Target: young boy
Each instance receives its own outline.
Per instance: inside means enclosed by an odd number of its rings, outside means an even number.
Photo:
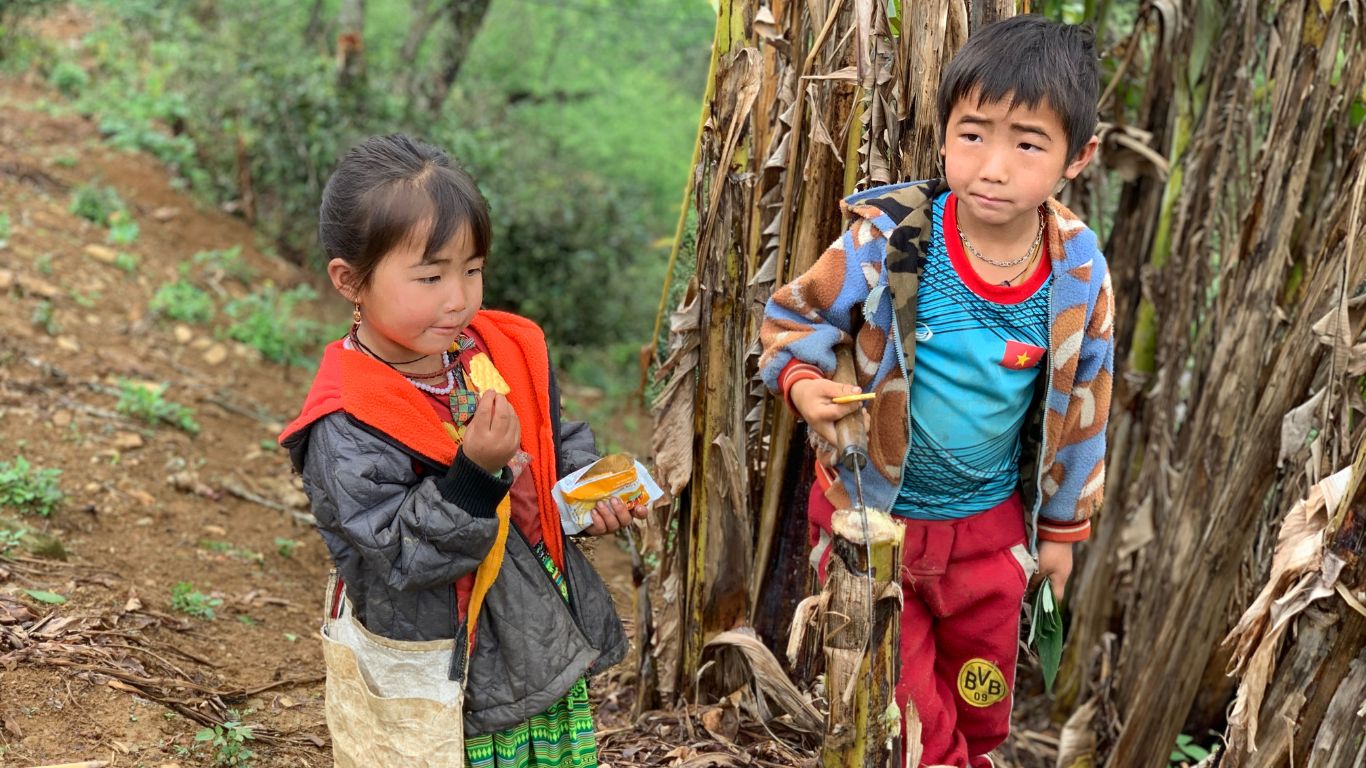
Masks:
[[[1026,15],[993,24],[970,38],[945,71],[937,99],[946,179],[890,185],[853,195],[842,205],[853,223],[810,270],[776,292],[766,308],[760,375],[808,423],[826,465],[837,420],[862,406],[832,402],[839,395],[869,390],[869,465],[861,472],[865,504],[892,511],[905,525],[898,703],[914,702],[923,725],[923,764],[980,767],[1008,734],[1022,602],[1035,565],[1059,598],[1072,568],[1072,544],[1085,539],[1103,494],[1105,437],[1113,371],[1111,286],[1094,233],[1050,196],[1061,179],[1075,179],[1096,153],[1097,57],[1089,32]],[[812,563],[824,574],[832,509],[851,507],[852,474],[821,465],[808,510],[813,533]],[[852,344],[858,387],[832,381],[837,346]]]

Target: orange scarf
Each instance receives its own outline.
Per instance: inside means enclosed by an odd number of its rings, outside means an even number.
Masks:
[[[508,397],[519,419],[521,428],[521,448],[533,458],[531,468],[537,496],[539,518],[545,547],[558,567],[563,568],[564,541],[559,513],[552,491],[557,479],[555,439],[549,401],[549,356],[543,332],[535,323],[518,315],[484,309],[475,315],[470,325],[487,347],[494,365],[507,382],[511,391]]]
[[[344,349],[340,340],[328,346],[301,414],[280,436],[281,444],[289,445],[309,424],[340,409],[434,462],[447,467],[453,463],[457,447],[424,397],[396,371],[360,352]],[[557,507],[551,490],[557,481],[555,438],[549,402],[549,359],[543,332],[533,321],[508,313],[483,309],[469,323],[483,341],[494,364],[511,389],[508,396],[521,425],[521,448],[532,457],[531,470],[536,492],[539,520],[545,547],[558,567],[563,568],[564,541]]]

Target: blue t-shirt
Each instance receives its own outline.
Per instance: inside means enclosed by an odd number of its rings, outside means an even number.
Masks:
[[[1008,498],[1019,485],[1020,432],[1026,420],[1047,351],[1050,269],[1046,251],[1034,271],[1017,286],[992,285],[979,278],[963,251],[956,224],[956,198],[947,192],[934,201],[934,229],[918,292],[914,375],[910,400],[911,434],[903,480],[892,512],[919,520],[964,518],[991,508]]]

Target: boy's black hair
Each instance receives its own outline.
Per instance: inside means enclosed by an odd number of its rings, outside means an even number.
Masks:
[[[342,258],[353,270],[351,285],[358,290],[366,287],[382,257],[411,237],[424,235],[423,260],[430,259],[464,226],[468,225],[476,257],[487,257],[491,239],[491,224],[487,203],[472,177],[439,149],[401,134],[370,137],[350,150],[339,163],[324,188],[319,214],[319,239],[327,258]]]
[[[1081,26],[1058,23],[1036,15],[1020,15],[988,25],[970,37],[945,69],[937,97],[941,143],[946,135],[947,124],[952,107],[975,92],[979,103],[995,103],[1008,96],[1015,102],[1034,109],[1043,101],[1059,115],[1067,136],[1069,160],[1074,158],[1096,131],[1099,82],[1098,58],[1091,30]]]

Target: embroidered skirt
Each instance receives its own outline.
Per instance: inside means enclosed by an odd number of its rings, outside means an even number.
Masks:
[[[594,725],[585,678],[580,678],[563,697],[543,712],[518,725],[495,733],[466,738],[466,761],[468,768],[594,768],[598,765]],[[568,592],[564,579],[541,542],[533,549],[567,602]]]

